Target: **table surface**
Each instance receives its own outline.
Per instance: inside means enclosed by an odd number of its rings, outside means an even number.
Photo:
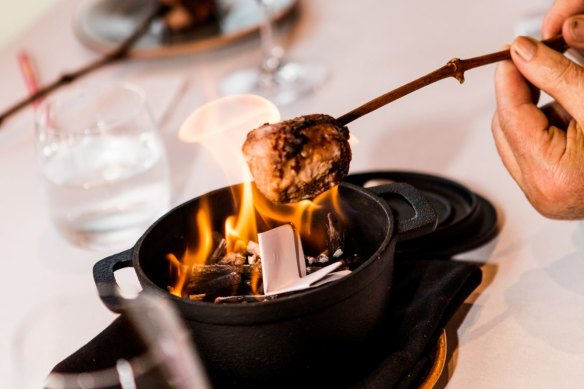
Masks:
[[[373,170],[409,170],[441,175],[460,182],[493,202],[501,217],[501,233],[493,242],[458,257],[482,264],[484,280],[448,325],[449,360],[439,385],[450,388],[559,387],[580,387],[584,381],[584,281],[584,223],[546,220],[532,209],[499,160],[489,128],[494,106],[493,65],[468,72],[463,86],[450,78],[417,92],[352,123],[350,128],[360,141],[353,148],[352,173]],[[471,2],[459,0],[405,2],[370,0],[351,2],[318,0],[302,2],[297,20],[278,33],[290,59],[326,64],[332,77],[315,93],[280,109],[284,118],[320,111],[337,116],[386,91],[438,68],[454,57],[466,58],[498,50],[547,8],[548,0]],[[57,234],[49,221],[34,153],[32,113],[27,109],[5,124],[0,131],[0,246],[2,250],[0,286],[3,313],[0,322],[0,387],[11,387],[13,336],[35,303],[61,293],[93,291],[94,287],[91,270],[95,262],[111,253],[84,250],[70,245]],[[173,181],[173,205],[230,183],[210,153],[198,145],[180,143],[176,137],[177,128],[193,109],[219,96],[217,84],[231,71],[259,63],[260,49],[256,36],[216,50],[176,57],[129,61],[103,69],[89,76],[87,82],[107,81],[168,82],[184,81],[184,89],[159,126],[169,152]],[[43,82],[96,58],[96,54],[79,43],[72,33],[71,16],[78,2],[73,0],[58,1],[39,21],[0,51],[0,107],[5,107],[27,92],[15,59],[19,49],[27,49],[36,62]]]

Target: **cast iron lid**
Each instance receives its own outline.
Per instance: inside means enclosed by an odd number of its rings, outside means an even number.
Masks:
[[[408,183],[420,190],[427,198],[436,211],[438,222],[436,230],[426,235],[406,241],[400,241],[397,245],[395,254],[396,258],[449,258],[457,254],[477,248],[495,237],[498,232],[497,223],[497,214],[493,205],[486,199],[460,184],[443,177],[407,171],[376,171],[353,174],[349,175],[345,181],[364,187],[376,186],[392,182],[403,182]],[[412,208],[403,199],[386,197],[385,199],[399,216],[404,219],[414,215]]]

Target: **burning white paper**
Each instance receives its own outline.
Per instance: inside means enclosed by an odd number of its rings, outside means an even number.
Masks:
[[[258,234],[260,253],[262,260],[262,274],[264,291],[264,295],[270,295],[301,290],[326,283],[324,278],[342,265],[340,261],[325,267],[309,275],[306,275],[305,259],[299,235],[294,230],[291,225],[287,224],[262,233]],[[331,279],[331,282],[347,274],[340,272],[341,274]]]

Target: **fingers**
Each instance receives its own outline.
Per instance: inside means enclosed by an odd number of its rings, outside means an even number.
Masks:
[[[521,165],[538,154],[537,150],[546,139],[546,130],[548,126],[548,121],[544,114],[536,107],[533,101],[532,91],[528,83],[511,61],[503,61],[497,65],[495,76],[495,83],[497,107],[497,118],[493,122],[493,133],[496,137],[497,146],[506,165],[514,177],[518,180],[518,172],[511,171],[513,168],[509,152],[512,153],[516,164]]]
[[[497,112],[495,112],[492,122],[492,132],[498,153],[505,167],[513,178],[519,185],[521,188],[523,185],[521,171],[510,145],[505,136],[499,120],[499,116]]]
[[[584,107],[584,68],[569,60],[565,56],[530,38],[520,37],[513,42],[511,50],[512,61],[501,62],[497,67],[495,78],[497,102],[497,109],[492,122],[492,130],[498,151],[505,166],[536,209],[546,217],[566,219],[584,217]],[[584,51],[584,0],[556,0],[547,15],[542,26],[542,36],[547,39],[561,32],[568,45],[577,50]],[[557,101],[538,110],[531,86],[546,92]]]
[[[584,13],[584,2],[573,0],[556,0],[546,15],[542,24],[542,38],[547,39],[562,32],[562,26],[569,17],[577,14]]]
[[[567,44],[571,47],[580,51],[584,50],[584,15],[578,15],[569,18],[563,23],[562,32]]]
[[[495,75],[495,85],[497,104],[498,109],[503,109],[512,111],[524,104],[534,104],[534,92],[525,79],[511,61],[504,61],[497,64]]]
[[[504,133],[499,116],[499,111],[502,111],[503,118],[505,115],[505,111],[510,109],[515,105],[514,101],[518,99],[524,100],[525,96],[525,82],[511,61],[505,61],[497,64],[495,75],[495,84],[497,103],[497,110],[493,116],[491,127],[497,150],[504,165],[516,182],[521,186],[521,171],[510,145]],[[509,49],[508,45],[505,49]]]
[[[584,68],[577,65],[559,53],[530,38],[524,37],[517,37],[511,46],[511,54],[513,61],[523,76],[533,84],[553,97],[579,122],[584,122],[584,87]]]
[[[558,102],[554,101],[541,107],[540,108],[545,115],[548,119],[549,125],[567,131],[569,125],[572,119],[571,115],[558,103]]]

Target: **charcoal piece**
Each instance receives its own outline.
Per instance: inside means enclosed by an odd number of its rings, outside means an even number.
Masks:
[[[327,234],[327,244],[328,252],[332,256],[336,258],[340,257],[344,250],[344,231],[341,224],[337,218],[333,213],[329,212],[327,215],[327,226],[326,230]]]
[[[209,264],[215,264],[226,255],[226,250],[227,248],[226,241],[220,233],[214,232],[213,235],[214,246],[215,248],[208,261]]]
[[[250,240],[247,245],[246,250],[249,254],[254,255],[258,257],[260,256],[260,252],[258,243],[255,242]]]
[[[188,295],[206,293],[213,290],[213,283],[216,279],[235,273],[240,275],[243,271],[243,266],[236,266],[215,264],[213,265],[201,265],[192,267],[186,283],[185,290]]]
[[[323,267],[329,265],[331,262],[332,264],[331,259],[329,255],[328,254],[328,250],[323,251],[325,252],[320,253],[317,257],[309,256],[305,256],[305,258],[307,266],[319,267]]]
[[[217,291],[228,289],[233,289],[233,287],[237,287],[241,282],[241,274],[235,271],[220,277],[218,277],[210,281],[207,286],[208,288],[207,294],[212,294]]]
[[[252,254],[247,256],[247,261],[249,265],[254,265],[259,264],[261,260],[259,256],[254,254]]]
[[[328,251],[326,251],[322,253],[316,258],[316,263],[318,263],[320,265],[328,265],[330,262],[330,256],[328,255]]]
[[[217,263],[221,265],[225,265],[240,266],[244,265],[246,262],[246,257],[240,254],[236,253],[228,253],[220,259]]]

